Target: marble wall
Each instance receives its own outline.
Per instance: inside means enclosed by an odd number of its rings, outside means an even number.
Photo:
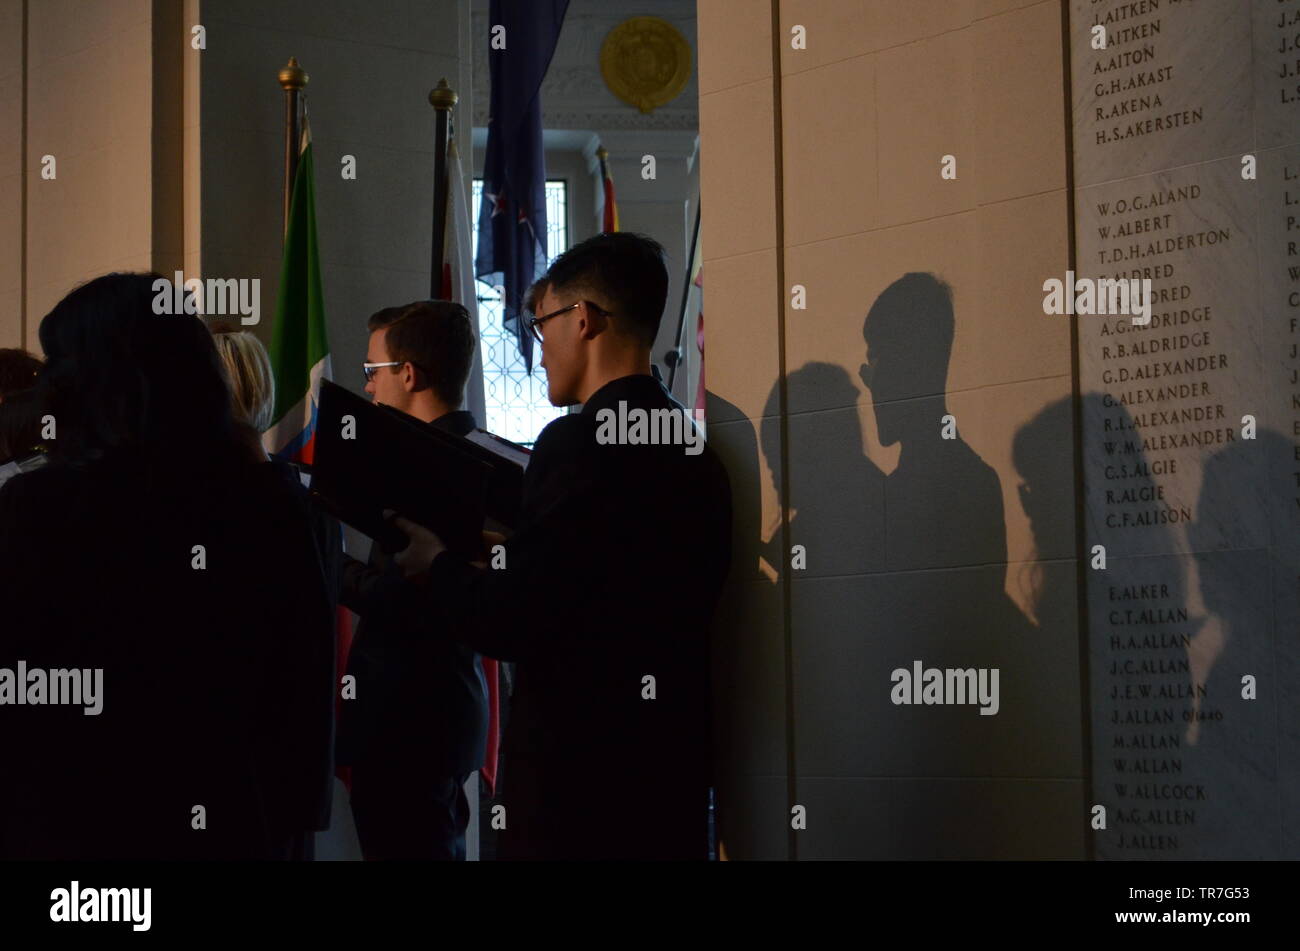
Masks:
[[[1079,317],[1088,549],[1104,547],[1107,563],[1087,573],[1095,802],[1107,809],[1107,828],[1097,830],[1097,856],[1118,859],[1272,859],[1300,857],[1300,722],[1300,614],[1297,610],[1300,526],[1300,391],[1296,383],[1300,287],[1300,2],[1072,3],[1075,195],[1078,277],[1150,280],[1151,314]],[[1097,26],[1106,34],[1104,50],[1092,39]]]
[[[1077,613],[1070,324],[1043,316],[1039,283],[1067,266],[1069,238],[1062,9],[1057,2],[701,2],[699,7],[702,166],[710,440],[727,459],[737,494],[737,563],[719,623],[716,674],[722,836],[732,856],[769,858],[1069,858],[1086,854]],[[927,668],[999,671],[998,713],[982,716],[976,704],[895,703],[893,671]]]

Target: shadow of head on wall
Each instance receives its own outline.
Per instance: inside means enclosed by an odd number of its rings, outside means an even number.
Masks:
[[[1019,479],[1017,490],[1020,504],[1029,522],[1034,549],[1033,556],[1021,569],[1026,577],[1030,609],[1039,626],[1072,638],[1077,636],[1077,579],[1073,571],[1047,571],[1046,559],[1075,556],[1075,512],[1083,500],[1077,497],[1074,467],[1074,397],[1068,396],[1048,404],[1017,430],[1012,442],[1012,461]],[[1101,394],[1089,394],[1084,401],[1100,401]]]
[[[1195,698],[1213,714],[1217,710],[1231,711],[1224,721],[1199,717],[1200,746],[1234,755],[1245,739],[1232,731],[1231,720],[1242,720],[1243,676],[1269,678],[1280,659],[1300,656],[1296,633],[1300,628],[1300,603],[1295,592],[1300,570],[1300,549],[1295,492],[1285,490],[1295,476],[1298,443],[1272,430],[1260,430],[1254,438],[1231,442],[1205,460],[1194,518],[1186,524],[1187,540],[1194,559],[1199,592],[1209,617],[1218,621],[1193,639],[1188,651],[1193,682],[1203,686],[1205,696]]]
[[[889,567],[903,569],[1006,563],[1006,547],[1001,488],[998,476],[961,437],[961,421],[949,410],[946,386],[955,328],[952,289],[932,273],[911,272],[890,284],[871,305],[861,332],[867,351],[859,373],[871,396],[877,431],[882,445],[900,444],[899,463],[886,482],[886,539]]]

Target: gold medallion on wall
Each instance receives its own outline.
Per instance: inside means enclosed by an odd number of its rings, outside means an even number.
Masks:
[[[667,21],[657,17],[640,16],[629,19],[610,31],[602,46],[600,58],[601,71],[607,87],[621,100],[636,107],[643,113],[649,113],[678,96],[686,86],[692,66],[691,48],[682,33]]]

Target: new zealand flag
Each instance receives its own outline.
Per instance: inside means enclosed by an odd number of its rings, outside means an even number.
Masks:
[[[488,40],[491,88],[489,124],[483,176],[483,194],[478,224],[478,249],[475,264],[475,276],[489,284],[504,286],[504,325],[517,339],[526,366],[531,372],[533,339],[523,325],[531,315],[521,313],[522,298],[534,280],[544,272],[547,267],[545,181],[540,95],[541,83],[551,61],[569,0],[491,0]]]

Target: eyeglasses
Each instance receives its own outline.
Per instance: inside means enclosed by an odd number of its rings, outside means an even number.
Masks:
[[[374,376],[378,369],[385,367],[399,367],[409,363],[427,377],[429,376],[422,366],[411,361],[388,361],[390,362],[368,363],[370,362],[363,363],[363,372],[367,383],[373,380]]]
[[[543,336],[541,331],[538,326],[545,321],[574,309],[580,306],[582,302],[580,301],[540,317],[531,318],[525,323],[528,329],[539,343],[543,341]]]
[[[526,323],[527,328],[540,343],[544,340],[539,325],[544,322],[585,304],[595,312],[604,316],[611,316],[610,312],[606,311],[589,301],[579,301],[540,317],[531,318]]]
[[[375,374],[379,368],[402,366],[405,361],[389,361],[391,362],[371,363],[363,363],[363,372],[367,383],[373,380]]]

